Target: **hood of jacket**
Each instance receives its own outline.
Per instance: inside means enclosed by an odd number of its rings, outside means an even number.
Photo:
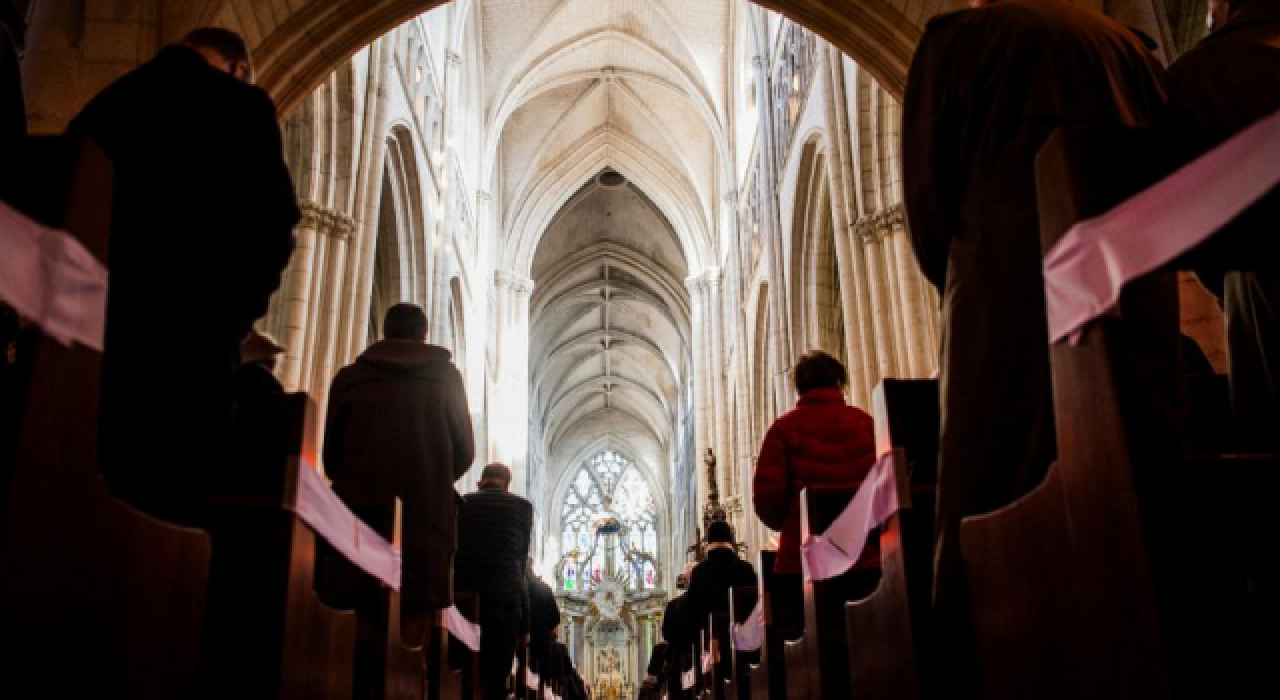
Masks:
[[[382,340],[369,347],[357,360],[357,364],[368,370],[381,374],[411,377],[425,377],[451,367],[451,353],[445,348],[416,341],[400,340]]]

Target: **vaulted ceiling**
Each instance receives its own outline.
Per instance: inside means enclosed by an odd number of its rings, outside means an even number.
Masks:
[[[610,436],[647,461],[660,474],[672,445],[689,355],[690,312],[683,282],[688,273],[673,229],[653,203],[638,188],[614,171],[604,171],[573,196],[542,239],[533,267],[536,290],[532,301],[530,362],[531,410],[555,471],[571,465],[562,462],[577,453],[580,447]]]
[[[672,222],[686,257],[707,257],[722,163],[727,162],[725,103],[731,3],[660,0],[486,0],[480,5],[490,157],[485,159],[505,204],[504,221],[514,241],[508,263],[525,269],[547,221],[586,180],[606,165],[623,173],[649,195]],[[566,179],[565,170],[595,157],[592,167]]]
[[[553,483],[566,458],[606,436],[619,440],[661,474],[669,465],[689,373],[691,314],[684,279],[710,263],[716,212],[729,159],[726,136],[732,4],[726,0],[482,0],[479,9],[485,69],[488,171],[503,208],[505,264],[533,278],[530,360],[531,408]]]

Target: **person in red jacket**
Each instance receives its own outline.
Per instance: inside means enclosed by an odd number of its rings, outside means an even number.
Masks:
[[[867,413],[846,403],[844,393],[848,380],[846,368],[836,359],[823,351],[811,351],[799,359],[794,370],[793,380],[799,397],[796,407],[775,421],[765,434],[753,481],[754,510],[763,523],[780,534],[776,565],[775,610],[791,607],[799,614],[801,593],[800,520],[799,495],[804,488],[812,486],[859,487],[875,462],[874,422]],[[873,537],[855,567],[878,573],[878,551]]]

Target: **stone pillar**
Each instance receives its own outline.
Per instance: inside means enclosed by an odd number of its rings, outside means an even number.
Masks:
[[[312,285],[317,268],[316,258],[323,210],[312,202],[301,202],[300,206],[303,216],[295,230],[295,249],[282,283],[280,303],[279,341],[286,351],[279,370],[279,377],[286,390],[292,392],[299,390],[305,366],[303,362],[307,352],[310,311],[314,299]]]
[[[875,333],[875,344],[877,351],[876,379],[893,376],[897,373],[892,326],[888,317],[893,311],[891,301],[886,298],[885,277],[885,259],[882,248],[883,242],[873,217],[865,217],[855,224],[855,234],[861,243],[860,252],[866,263],[866,270],[869,313]]]
[[[327,239],[323,242],[327,251],[323,293],[317,300],[321,307],[317,319],[316,337],[320,341],[315,354],[315,364],[310,368],[312,377],[310,391],[317,404],[318,410],[317,418],[322,426],[327,409],[327,394],[332,378],[340,367],[346,364],[346,360],[337,356],[337,340],[343,335],[344,327],[342,296],[348,251],[355,228],[354,222],[348,218],[333,217],[334,226],[328,229]],[[323,430],[318,439],[317,450],[323,443]]]
[[[361,352],[366,344],[372,289],[387,141],[386,109],[389,91],[386,87],[387,74],[391,72],[390,64],[392,51],[387,39],[378,39],[369,48],[369,86],[366,92],[366,113],[362,128],[362,143],[356,181],[356,203],[353,212],[358,224],[358,237],[354,240],[349,269],[343,290],[345,300],[343,317],[346,325],[335,350],[339,362],[345,364]]]
[[[938,349],[930,346],[929,320],[926,307],[929,301],[917,279],[920,275],[906,232],[904,213],[902,205],[896,205],[886,213],[885,224],[894,247],[898,293],[902,303],[902,316],[904,324],[909,372],[912,377],[927,377],[932,373]]]
[[[703,456],[714,438],[714,430],[711,425],[712,407],[711,403],[710,356],[710,326],[707,308],[708,287],[706,273],[686,279],[686,286],[689,292],[692,317],[693,390],[694,394],[695,462],[692,466],[696,475],[696,491],[695,512],[700,514],[702,505],[708,500],[709,484],[705,469],[702,465]]]
[[[707,365],[711,379],[714,427],[712,439],[717,460],[717,481],[723,493],[730,483],[727,473],[731,471],[732,463],[730,457],[726,397],[725,368],[724,313],[721,270],[717,267],[707,271],[707,320],[711,336],[709,346],[710,357]]]
[[[758,179],[761,225],[764,230],[765,252],[769,266],[769,300],[772,319],[770,344],[774,350],[774,380],[779,406],[789,406],[794,398],[794,392],[786,374],[794,363],[792,344],[790,308],[777,190],[778,163],[773,124],[773,95],[769,73],[769,60],[763,54],[752,58],[757,95],[758,121],[757,157],[761,159]]]
[[[529,375],[530,313],[530,298],[534,285],[531,279],[506,271],[495,271],[495,296],[499,313],[495,325],[496,333],[492,340],[496,345],[499,361],[496,366],[499,380],[494,399],[489,405],[491,423],[502,428],[492,431],[491,458],[509,465],[513,474],[512,491],[525,496],[528,488],[527,456],[529,451],[530,395]]]
[[[462,63],[460,55],[452,50],[445,50],[445,96],[442,102],[444,113],[442,118],[441,139],[437,152],[440,156],[436,180],[440,204],[437,221],[430,248],[432,260],[428,282],[429,298],[427,312],[432,328],[442,328],[448,317],[449,282],[446,264],[448,252],[453,245],[456,226],[458,193],[454,191],[459,184],[455,164],[453,137],[455,133],[459,83],[462,79]]]
[[[841,308],[845,329],[846,355],[850,361],[850,399],[855,404],[870,410],[878,363],[874,339],[869,323],[871,315],[867,289],[867,273],[865,261],[852,233],[857,207],[853,199],[855,185],[852,154],[854,149],[846,102],[843,55],[829,45],[823,53],[830,73],[825,85],[829,128],[834,156],[828,166],[838,273],[841,279]]]

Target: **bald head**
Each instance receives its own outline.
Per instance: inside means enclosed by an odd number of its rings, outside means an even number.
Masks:
[[[490,463],[483,468],[481,475],[481,479],[477,485],[479,489],[494,488],[498,488],[504,491],[508,491],[512,480],[512,476],[510,468],[503,464],[499,463]]]

